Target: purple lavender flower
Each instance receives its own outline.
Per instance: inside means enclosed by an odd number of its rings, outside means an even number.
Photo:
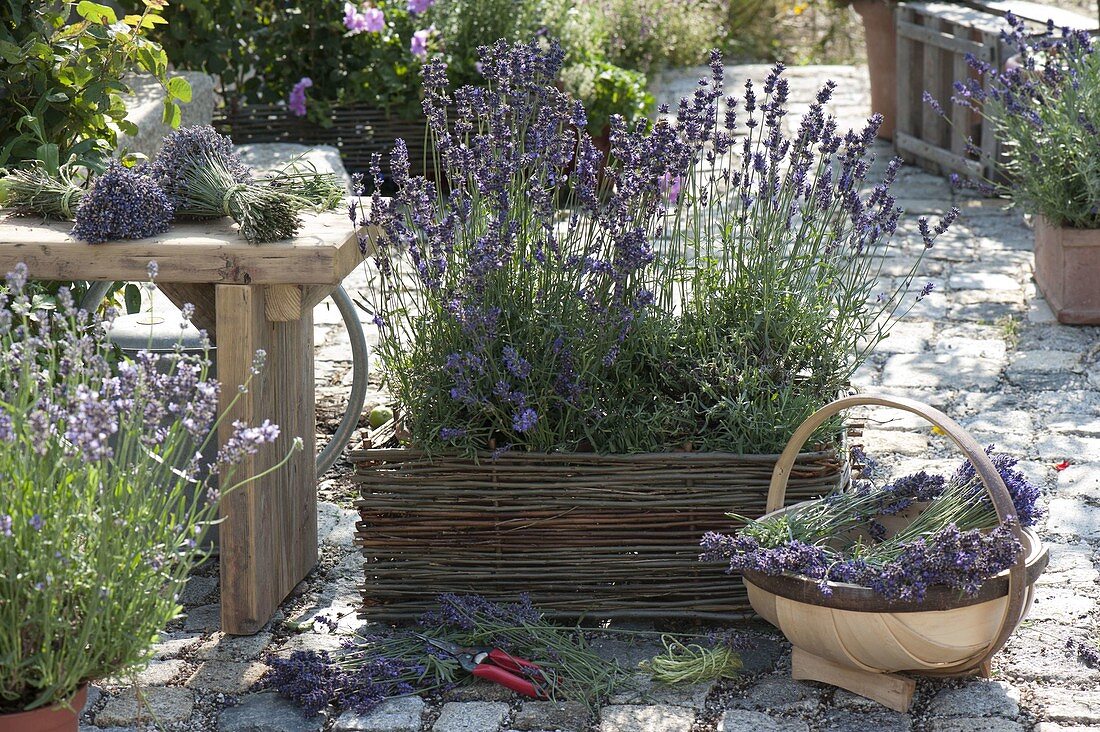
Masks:
[[[7,442],[13,441],[15,437],[14,426],[10,415],[0,406],[0,441]]]
[[[307,105],[306,89],[313,87],[313,81],[308,77],[302,77],[293,87],[288,98],[288,108],[293,115],[300,117],[305,116],[307,111],[306,107]]]
[[[34,531],[41,531],[45,524],[44,520],[40,514],[36,513],[32,515],[29,524]]]
[[[256,427],[250,427],[239,419],[233,422],[234,433],[222,447],[217,456],[218,465],[230,466],[238,464],[247,457],[258,453],[263,445],[272,443],[279,437],[280,431],[279,427],[266,420],[260,425]]]
[[[424,13],[435,4],[435,0],[408,0],[407,5],[407,11],[411,14],[415,15]]]
[[[11,537],[13,534],[12,528],[13,524],[13,519],[11,515],[7,514],[0,515],[0,536]]]
[[[514,414],[512,420],[512,426],[515,431],[522,433],[534,428],[538,420],[538,416],[535,410],[531,408],[526,408]]]
[[[84,195],[76,212],[72,236],[94,244],[116,239],[139,239],[162,233],[168,229],[173,217],[173,207],[167,195],[151,178],[112,161],[105,172],[95,178],[91,190]]]

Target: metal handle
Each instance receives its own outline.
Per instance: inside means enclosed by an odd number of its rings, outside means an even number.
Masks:
[[[1024,535],[1017,519],[1014,503],[999,473],[977,441],[956,422],[939,410],[917,401],[901,397],[865,394],[840,398],[822,407],[799,426],[781,454],[772,474],[766,509],[769,514],[783,507],[787,483],[796,457],[805,443],[824,422],[844,410],[852,407],[873,405],[890,407],[915,414],[944,431],[971,463],[991,499],[1001,524],[1008,525],[1015,538],[1024,546]],[[1026,554],[1022,548],[1009,571],[1007,596],[1008,601],[996,636],[972,667],[977,667],[986,663],[1002,648],[1021,617],[1026,603]]]

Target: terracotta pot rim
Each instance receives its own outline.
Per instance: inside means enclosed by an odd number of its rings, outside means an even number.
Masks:
[[[821,594],[819,581],[799,575],[789,574],[774,576],[746,569],[742,574],[745,582],[771,593],[797,602],[847,611],[878,613],[907,613],[950,610],[975,605],[1007,596],[1009,569],[986,580],[976,595],[968,596],[944,586],[931,586],[922,601],[892,601],[863,586],[830,581],[825,584],[833,591],[829,597]],[[1026,543],[1026,584],[1031,586],[1044,571],[1049,561],[1049,549],[1032,529],[1026,527],[1022,530]]]
[[[47,706],[28,711],[5,713],[0,713],[0,722],[4,723],[4,729],[9,729],[8,725],[29,725],[26,729],[35,730],[40,728],[48,730],[58,729],[66,716],[76,724],[87,700],[88,690],[88,684],[84,683],[70,699]],[[42,727],[42,718],[52,716],[58,718],[48,727]],[[18,729],[14,726],[10,729]]]

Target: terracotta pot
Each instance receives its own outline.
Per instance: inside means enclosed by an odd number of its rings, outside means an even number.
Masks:
[[[79,725],[79,718],[87,700],[87,686],[83,686],[67,704],[60,704],[50,707],[44,707],[31,711],[0,715],[0,729],[4,732],[77,732]]]
[[[1079,229],[1053,226],[1041,216],[1036,216],[1034,228],[1035,280],[1059,322],[1067,324],[1095,325],[1100,323],[1100,229]]]
[[[888,141],[893,139],[895,129],[897,102],[897,44],[893,3],[886,0],[853,0],[852,7],[860,16],[863,22],[871,90],[871,100],[872,112],[883,115],[883,121],[877,136]]]

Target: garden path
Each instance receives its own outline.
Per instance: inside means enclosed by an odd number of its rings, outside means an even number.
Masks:
[[[1041,531],[1051,547],[1051,566],[1041,579],[1030,620],[995,660],[992,680],[921,681],[911,714],[898,714],[839,690],[789,680],[789,645],[766,625],[748,626],[755,649],[744,655],[745,673],[735,681],[619,696],[590,720],[583,708],[522,701],[491,686],[472,686],[439,700],[397,699],[368,717],[307,718],[272,694],[250,690],[265,669],[264,654],[337,647],[340,639],[314,617],[338,618],[337,633],[353,630],[362,562],[352,546],[354,525],[348,463],[339,464],[321,484],[322,564],[298,589],[265,631],[253,637],[229,638],[218,632],[216,566],[193,576],[182,598],[188,614],[166,632],[148,669],[136,676],[148,705],[166,729],[236,732],[302,732],[322,729],[457,732],[561,729],[582,732],[806,732],[813,730],[900,732],[1063,732],[1100,729],[1100,671],[1079,665],[1063,651],[1065,638],[1082,638],[1096,626],[1100,592],[1100,329],[1057,325],[1032,282],[1032,234],[1019,215],[994,202],[954,194],[943,179],[906,166],[895,189],[906,212],[904,246],[921,246],[914,216],[941,214],[954,203],[964,209],[960,219],[929,253],[920,282],[933,281],[937,289],[906,316],[858,375],[858,386],[921,399],[950,413],[979,438],[1026,457],[1021,468],[1044,489],[1050,513]],[[942,438],[909,416],[876,412],[862,436],[868,450],[900,468],[957,460]],[[322,305],[317,312],[317,376],[321,434],[334,428],[351,383],[348,345],[335,310]],[[790,72],[796,116],[827,77],[840,83],[832,107],[843,125],[861,125],[868,106],[866,71],[860,67],[799,67]],[[106,682],[93,689],[84,731],[143,729],[132,689]],[[671,101],[694,90],[695,70],[667,73],[659,79],[660,98]],[[606,653],[632,664],[656,651],[645,643],[603,643]],[[731,88],[740,88],[744,77],[763,78],[765,66],[728,67]],[[888,145],[879,145],[880,169],[891,155]],[[376,388],[368,399],[368,407],[384,399]],[[362,287],[362,273],[346,284]]]

